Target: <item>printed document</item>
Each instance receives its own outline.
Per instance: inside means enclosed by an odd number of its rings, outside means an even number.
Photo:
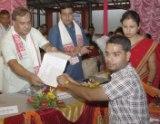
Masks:
[[[68,60],[70,59],[70,56],[67,55],[60,52],[54,52],[50,53],[47,53],[44,55],[42,63],[40,69],[38,73],[38,75],[43,82],[44,83],[47,85],[54,87],[57,87],[58,83],[57,82],[57,76],[61,75],[61,73],[62,75],[64,71]]]

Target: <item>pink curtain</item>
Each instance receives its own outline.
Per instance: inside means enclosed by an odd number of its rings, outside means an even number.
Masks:
[[[8,12],[12,12],[14,9],[15,8],[19,6],[26,6],[26,0],[0,0],[0,10],[4,10],[3,9],[10,11]]]
[[[134,10],[139,13],[141,20],[141,28],[142,32],[146,33],[150,33],[152,36],[152,37],[155,41],[159,41],[160,37],[160,0],[130,0],[131,5],[131,9]]]

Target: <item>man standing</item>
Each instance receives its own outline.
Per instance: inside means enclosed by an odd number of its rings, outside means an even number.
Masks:
[[[2,38],[6,33],[9,29],[10,27],[10,13],[6,10],[1,10],[0,13],[0,43],[2,39]],[[0,49],[0,91],[4,90],[2,89],[3,85],[3,76],[2,72],[4,64],[3,66],[3,59],[1,53],[1,47]]]
[[[91,88],[81,86],[74,80],[67,75],[63,75],[58,77],[57,79],[59,83],[59,86],[64,87],[71,91],[77,95],[87,100],[92,101],[109,101],[109,123],[112,124],[149,124],[149,116],[148,112],[146,96],[142,86],[141,87],[140,79],[134,68],[128,63],[130,58],[130,53],[131,45],[130,40],[123,36],[118,35],[120,36],[115,36],[111,37],[107,43],[106,42],[105,58],[107,68],[110,70],[111,74],[111,81],[106,84],[105,83],[102,88],[100,85],[99,87],[90,89]]]
[[[96,39],[94,34],[95,28],[94,29],[93,25],[92,25],[88,27],[88,34],[87,32],[86,36],[89,42],[89,45],[93,46],[92,47],[91,51],[90,53],[83,56],[82,57],[82,66],[85,78],[89,78],[89,77],[94,75],[95,74],[99,71],[100,71],[100,63],[102,59],[102,56],[100,54],[101,51],[100,50],[95,42],[94,38],[95,39]]]
[[[1,10],[0,13],[0,39],[2,39],[2,36],[9,30],[10,26],[10,13],[6,10]]]
[[[89,46],[83,46],[87,44],[88,44],[85,36],[84,33],[78,25],[74,20],[73,14],[73,10],[71,5],[67,3],[68,4],[64,4],[60,9],[60,19],[58,25],[57,25],[50,30],[49,35],[49,40],[52,44],[54,46],[59,50],[71,56],[71,59],[70,59],[65,71],[65,73],[69,74],[70,76],[76,80],[83,80],[84,78],[82,67],[81,55],[88,53],[89,53],[89,50],[86,48]]]
[[[37,73],[39,69],[41,62],[39,47],[43,49],[47,52],[57,51],[56,50],[56,48],[52,47],[51,46],[44,36],[37,30],[31,27],[31,14],[29,10],[23,7],[19,7],[14,10],[12,14],[13,25],[9,31],[7,33],[3,39],[1,44],[2,46],[2,54],[4,58],[5,64],[4,69],[4,73],[5,83],[4,92],[16,92],[25,91],[29,89],[30,85],[36,85],[43,82],[41,80],[37,75]]]

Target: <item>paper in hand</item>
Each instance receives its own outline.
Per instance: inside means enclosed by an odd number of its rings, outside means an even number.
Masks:
[[[40,69],[38,73],[38,75],[43,82],[45,84],[50,86],[57,87],[58,83],[57,82],[57,76],[61,75],[61,73],[62,75],[64,71],[68,60],[70,59],[70,56],[67,55],[60,52],[54,52],[52,53],[47,53],[44,55],[42,63]]]

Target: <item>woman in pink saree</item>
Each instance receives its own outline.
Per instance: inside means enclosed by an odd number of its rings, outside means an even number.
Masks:
[[[137,71],[142,81],[142,83],[146,92],[151,96],[154,97],[158,95],[160,98],[160,89],[159,91],[158,87],[153,87],[153,84],[155,84],[158,86],[159,86],[159,82],[160,76],[158,71],[160,71],[160,70],[157,69],[160,64],[160,62],[158,65],[158,61],[156,52],[158,44],[158,43],[153,41],[152,39],[148,39],[143,36],[145,35],[141,35],[137,32],[139,32],[140,25],[140,18],[138,14],[135,11],[131,10],[127,10],[122,16],[121,21],[124,35],[130,39],[132,45],[131,56],[130,61],[132,65]]]

